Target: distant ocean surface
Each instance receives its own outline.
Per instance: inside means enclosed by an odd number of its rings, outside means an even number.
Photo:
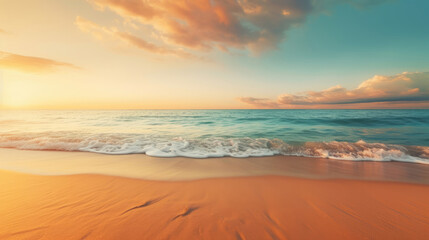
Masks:
[[[83,151],[107,154],[133,154],[138,153],[161,157],[173,157],[177,156],[197,158],[220,157],[242,157],[280,155],[319,157],[348,160],[399,161],[429,163],[429,110],[157,110],[63,111],[39,110],[41,111],[0,111],[0,147],[33,150]]]

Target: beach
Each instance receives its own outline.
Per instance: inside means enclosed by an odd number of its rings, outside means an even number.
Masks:
[[[0,240],[338,240],[429,240],[429,34],[427,30],[429,1],[377,0],[168,0],[0,1]]]
[[[0,149],[1,165],[0,178],[0,239],[425,239],[429,231],[429,202],[428,168],[423,164],[391,162],[363,162],[308,158],[298,158],[282,156],[238,159],[221,158],[215,159],[153,158],[141,154],[129,155],[109,155],[75,152],[31,151]],[[116,173],[90,171],[93,163],[100,169],[116,169]],[[88,169],[88,173],[79,173],[80,168],[71,166],[83,164],[80,169]],[[61,172],[60,164],[71,172]],[[58,162],[49,169],[48,164]],[[144,170],[144,166],[153,168]]]

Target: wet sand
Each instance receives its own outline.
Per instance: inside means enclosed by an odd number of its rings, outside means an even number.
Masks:
[[[381,163],[373,165],[367,162],[361,163],[312,159],[272,158],[231,159],[239,161],[219,177],[220,170],[231,164],[228,159],[215,159],[198,164],[186,173],[187,164],[178,159],[167,159],[161,166],[155,165],[149,170],[135,169],[134,175],[140,170],[149,179],[151,170],[156,172],[151,175],[164,174],[167,181],[149,180],[93,174],[81,174],[57,176],[44,176],[0,170],[0,239],[426,239],[429,234],[429,185],[397,182],[396,178],[409,179],[405,182],[426,182],[425,165],[401,163]],[[79,154],[84,159],[90,156],[100,160],[99,167],[105,168],[133,163],[128,158],[140,159],[141,155],[111,156],[92,154],[21,151],[15,150],[0,150],[0,161],[3,166],[7,166],[5,157],[20,162],[17,166],[44,170],[46,174],[54,175],[55,166],[36,167],[45,157],[46,165],[61,156],[64,165],[79,162]],[[264,174],[274,167],[285,174]],[[144,166],[150,166],[149,162],[162,159],[145,158]],[[289,171],[305,177],[286,176]],[[355,180],[345,179],[340,176],[350,174]],[[38,161],[25,161],[31,154]],[[188,173],[192,176],[179,180],[179,176]],[[240,172],[247,173],[240,176],[226,176]],[[363,180],[376,177],[377,181]],[[144,165],[131,165],[133,169]],[[191,174],[202,170],[200,175]],[[123,160],[120,165],[116,160]],[[258,172],[254,169],[264,169]],[[413,171],[417,177],[412,177]]]
[[[240,158],[219,158],[197,159],[179,157],[169,158],[156,158],[142,154],[110,155],[82,152],[36,151],[9,149],[0,149],[0,169],[42,175],[62,175],[85,174],[96,174],[153,180],[170,181],[178,181],[228,177],[265,176],[270,175],[295,177],[315,179],[346,179],[386,181],[429,184],[429,164],[394,162],[355,161],[303,157],[283,156]]]

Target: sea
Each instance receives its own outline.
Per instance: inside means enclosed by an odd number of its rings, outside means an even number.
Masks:
[[[399,161],[429,164],[429,110],[419,110],[79,110],[6,110],[0,111],[0,148],[10,148],[28,150],[74,151],[92,152],[102,154],[144,154],[156,157],[183,157],[192,158],[235,157],[240,158],[278,155],[316,157],[356,161]]]

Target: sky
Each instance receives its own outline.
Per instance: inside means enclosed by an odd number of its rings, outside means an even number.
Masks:
[[[259,108],[312,109],[401,108],[429,108],[429,14],[429,1],[423,0],[197,0],[193,1],[171,0],[22,0],[16,1],[0,0],[0,109],[236,109]]]

